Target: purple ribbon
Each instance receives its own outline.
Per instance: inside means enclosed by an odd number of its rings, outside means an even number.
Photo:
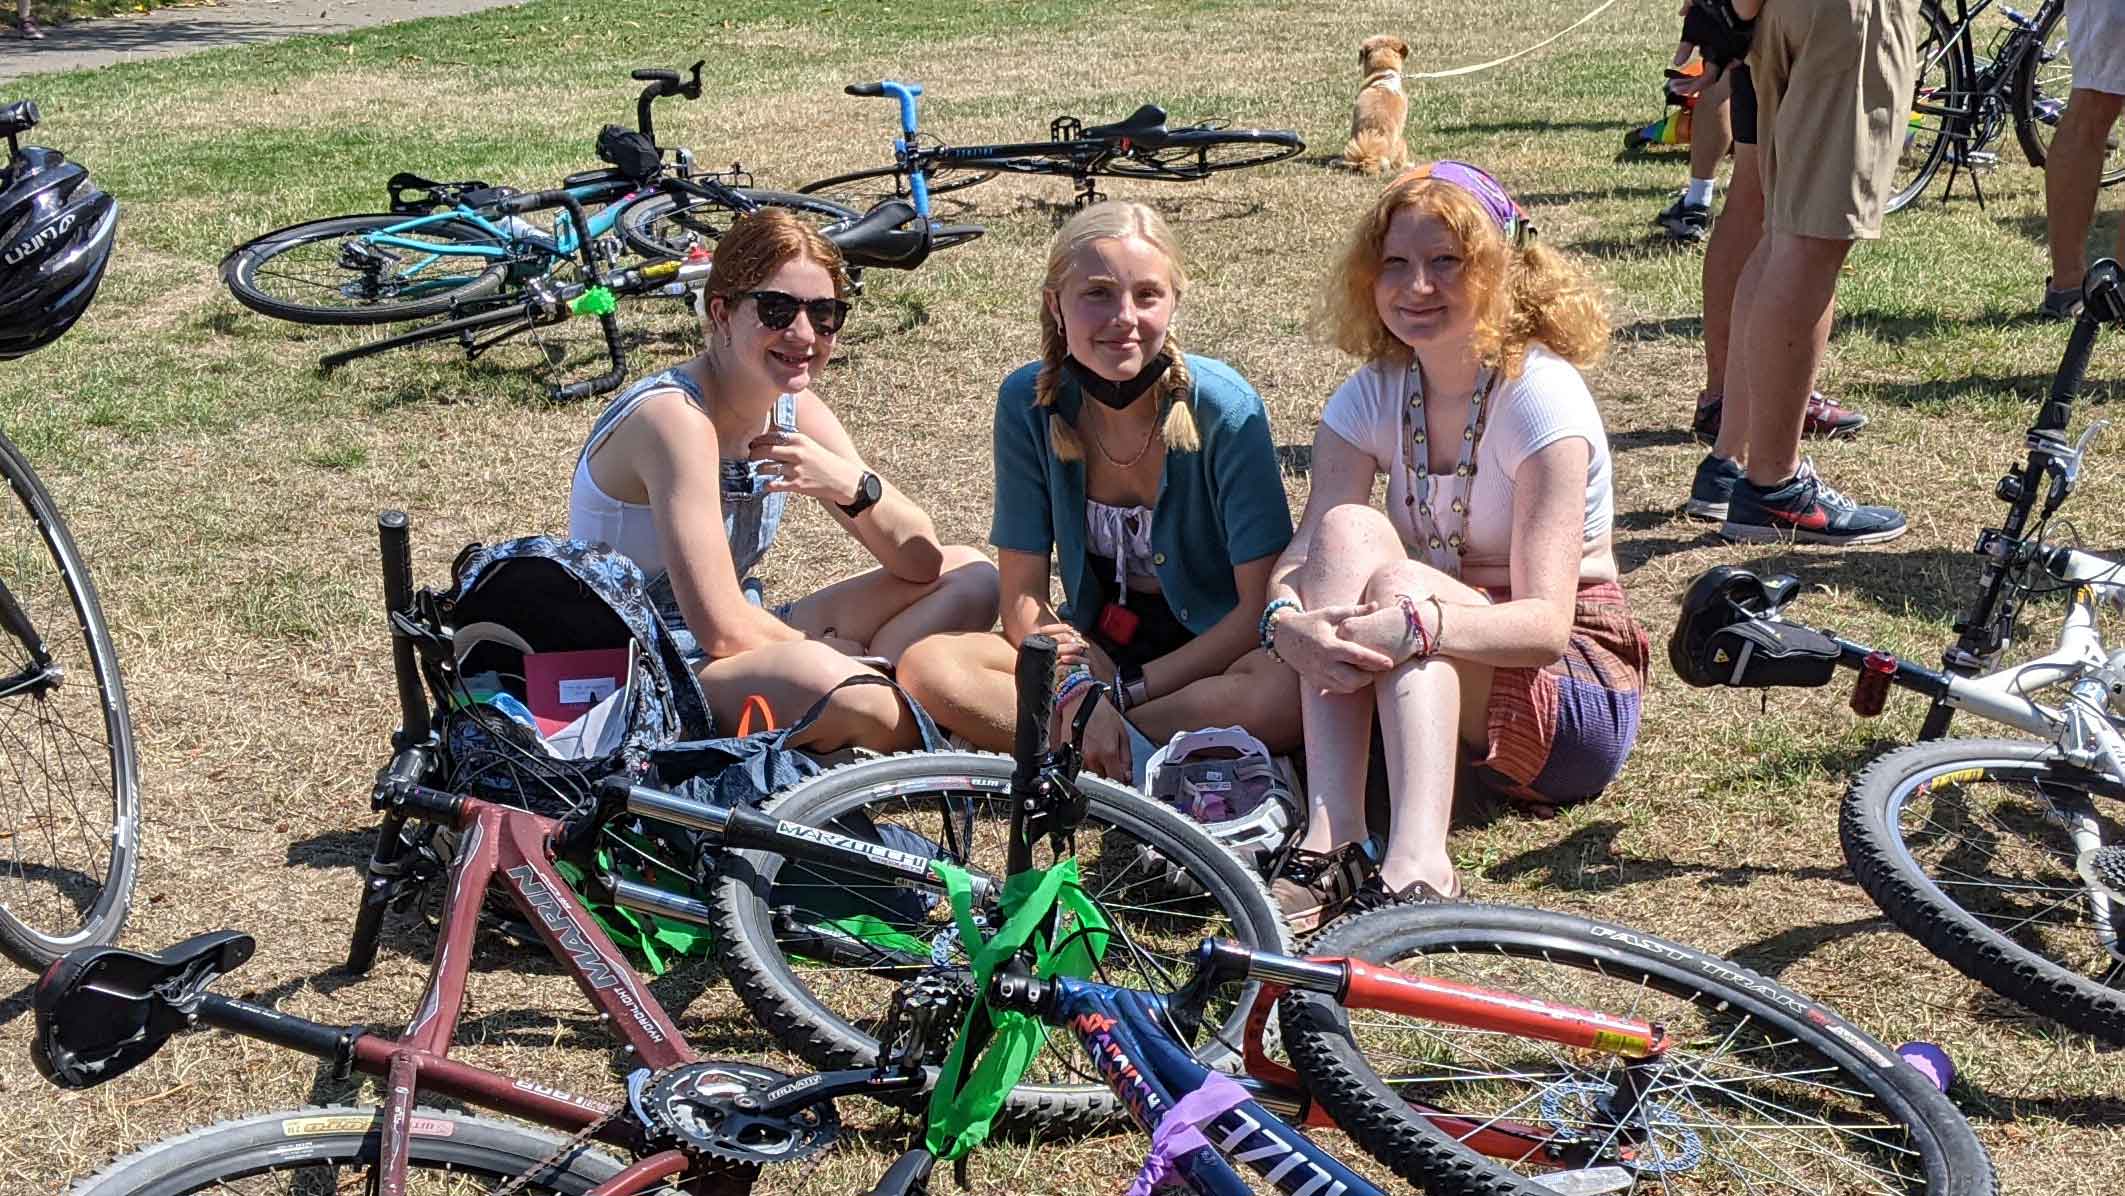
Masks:
[[[1250,1093],[1230,1077],[1218,1072],[1211,1072],[1200,1087],[1174,1103],[1153,1135],[1151,1150],[1140,1172],[1127,1191],[1126,1196],[1150,1196],[1153,1190],[1173,1180],[1173,1168],[1179,1160],[1196,1150],[1211,1146],[1200,1129],[1223,1113],[1251,1099]]]

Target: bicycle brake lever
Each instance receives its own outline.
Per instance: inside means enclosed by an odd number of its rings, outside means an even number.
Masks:
[[[680,91],[681,96],[689,101],[697,100],[701,97],[703,90],[702,72],[705,65],[705,59],[694,62],[690,69],[691,78],[689,82],[681,86]]]

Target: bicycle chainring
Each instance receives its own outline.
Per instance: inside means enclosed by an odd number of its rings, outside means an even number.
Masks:
[[[804,1082],[772,1069],[734,1061],[703,1061],[666,1069],[652,1078],[635,1099],[636,1111],[651,1138],[693,1154],[740,1165],[757,1166],[795,1162],[817,1155],[834,1141],[841,1127],[838,1112],[831,1101],[805,1106],[787,1114],[768,1116],[759,1111],[789,1095],[789,1085]]]

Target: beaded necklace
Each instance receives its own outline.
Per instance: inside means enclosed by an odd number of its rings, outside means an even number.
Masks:
[[[1441,536],[1442,526],[1431,505],[1429,458],[1424,403],[1424,383],[1420,365],[1413,361],[1410,367],[1411,395],[1400,414],[1404,439],[1404,464],[1408,476],[1404,501],[1411,514],[1412,530],[1426,545],[1435,565],[1441,548],[1452,550],[1449,572],[1458,577],[1461,559],[1467,552],[1467,534],[1470,524],[1469,504],[1476,472],[1476,452],[1487,421],[1488,403],[1498,372],[1488,365],[1482,368],[1472,397],[1459,461],[1454,470],[1458,491],[1450,502],[1451,511],[1460,516],[1460,529]]]

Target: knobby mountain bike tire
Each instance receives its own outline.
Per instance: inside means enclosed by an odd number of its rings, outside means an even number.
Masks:
[[[2013,83],[2012,106],[2017,137],[2030,164],[2042,169],[2047,160],[2050,142],[2069,100],[2073,84],[2073,66],[2066,47],[2066,15],[2061,6],[2036,30],[2037,49],[2024,56]],[[2101,187],[2125,182],[2125,140],[2114,126],[2110,133],[2099,178]]]
[[[1349,957],[1665,1026],[1672,1045],[1645,1098],[1620,1126],[1603,1111],[1623,1067],[1615,1056],[1375,1011],[1349,1011],[1320,994],[1287,993],[1278,1004],[1285,1045],[1309,1089],[1349,1135],[1383,1163],[1433,1196],[1537,1196],[1550,1190],[1529,1182],[1552,1165],[1479,1155],[1412,1104],[1445,1111],[1485,1129],[1499,1118],[1590,1139],[1605,1166],[1623,1166],[1633,1191],[1675,1196],[1703,1192],[1798,1193],[1922,1192],[1937,1196],[1992,1196],[1997,1186],[1990,1162],[1963,1118],[1929,1079],[1822,1005],[1738,966],[1650,935],[1548,911],[1457,903],[1390,907],[1360,914],[1328,929],[1309,946],[1314,957]]]
[[[892,165],[837,175],[807,183],[798,188],[800,193],[821,196],[863,212],[887,199],[911,199],[912,192],[906,172],[900,166]],[[956,193],[996,178],[999,170],[980,163],[964,167],[943,163],[926,165],[925,178],[929,194],[934,197]],[[1068,173],[1067,162],[1057,161],[1055,173]]]
[[[1291,158],[1304,150],[1304,142],[1296,133],[1286,130],[1232,129],[1206,126],[1172,130],[1157,148],[1139,149],[1104,159],[1088,172],[1097,176],[1145,179],[1196,180],[1217,172],[1261,166]]]
[[[196,1192],[235,1195],[295,1192],[373,1191],[361,1182],[377,1162],[383,1113],[380,1109],[333,1106],[277,1112],[221,1123],[149,1146],[68,1190],[71,1196],[185,1196]],[[564,1145],[564,1136],[496,1120],[422,1107],[414,1110],[409,1133],[408,1192],[424,1194],[489,1190],[532,1169]],[[623,1163],[581,1147],[539,1171],[521,1191],[538,1196],[580,1196],[622,1171]]]
[[[136,753],[120,666],[89,572],[55,503],[20,450],[0,435],[0,466],[13,497],[0,531],[0,671],[13,682],[0,697],[0,832],[0,951],[27,967],[41,968],[71,949],[114,941],[127,916],[138,869],[140,818]]]
[[[667,192],[647,196],[629,205],[621,214],[617,225],[624,241],[634,252],[656,259],[685,257],[694,247],[712,248],[743,212],[712,195],[686,195],[683,200]],[[859,211],[826,198],[787,192],[747,188],[730,189],[758,208],[784,209],[821,229],[857,218]]]
[[[1890,918],[1942,960],[2022,1007],[2115,1044],[2125,1044],[2125,961],[2107,947],[2076,864],[2079,853],[2071,828],[2081,823],[2107,843],[2125,845],[2125,791],[2063,762],[2054,745],[2034,741],[1949,739],[1899,748],[1870,763],[1853,781],[1843,805],[1840,828],[1846,856],[1859,882]]]
[[[509,281],[509,261],[464,253],[433,253],[373,245],[372,235],[416,219],[404,215],[374,214],[336,217],[299,224],[268,233],[234,249],[221,261],[221,277],[240,303],[267,316],[310,325],[370,325],[417,319],[452,312],[464,304],[497,296]],[[395,235],[440,246],[470,246],[506,250],[511,243],[466,220],[443,220]]]
[[[821,1070],[874,1066],[880,1047],[873,1034],[900,979],[936,960],[964,967],[969,956],[944,902],[923,912],[888,881],[755,850],[727,853],[713,895],[722,971],[743,1003],[784,1045]],[[1074,840],[1086,891],[1161,967],[1141,967],[1117,941],[1105,954],[1107,983],[1171,992],[1187,978],[1189,955],[1205,936],[1231,938],[1251,947],[1282,951],[1285,925],[1258,876],[1193,820],[1119,785],[1088,773],[1078,779],[1090,806]],[[1002,879],[1012,759],[987,753],[945,752],[890,756],[838,767],[791,789],[763,810],[783,821],[876,839],[891,825],[921,836],[976,873]],[[1000,1114],[1006,1121],[1058,1131],[1087,1131],[1122,1114],[1112,1091],[1079,1066],[1076,1042],[1059,1035],[1044,1045]],[[1254,984],[1237,999],[1227,991],[1210,1008],[1195,1054],[1208,1065],[1234,1065]],[[805,959],[806,946],[847,934],[864,911],[875,917],[861,943],[845,938]]]
[[[1980,99],[1964,71],[1964,63],[1951,40],[1955,29],[1935,4],[1924,4],[1919,11],[1920,31],[1919,70],[1903,146],[1891,180],[1886,212],[1896,212],[1916,201],[1932,182],[1958,138],[1974,136]],[[1975,150],[1981,147],[1970,145],[1965,150]]]

